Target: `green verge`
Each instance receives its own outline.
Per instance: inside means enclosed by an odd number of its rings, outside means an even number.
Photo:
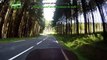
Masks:
[[[16,38],[4,38],[0,39],[0,43],[9,43],[17,41],[26,40],[31,40],[31,39],[36,37],[36,38],[40,36],[36,36],[34,37],[28,37]]]
[[[65,46],[64,47],[69,49],[69,50],[74,52],[77,56],[79,60],[90,60],[89,57],[90,56],[86,54],[89,52],[83,52],[86,50],[82,47],[86,45],[91,46],[97,47],[98,46],[94,43],[100,42],[98,41],[103,41],[103,38],[101,34],[95,34],[97,35],[91,34],[93,35],[66,35],[68,36],[64,35],[54,35],[61,45]],[[92,53],[94,53],[93,51]],[[102,47],[102,46],[101,45],[101,47]],[[87,48],[88,50],[88,47]]]
[[[25,39],[23,38],[2,38],[4,39],[0,39],[0,43],[8,43],[17,41]]]

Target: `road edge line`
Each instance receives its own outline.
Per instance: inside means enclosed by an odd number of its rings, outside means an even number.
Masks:
[[[64,52],[62,48],[61,51],[65,58],[65,60],[69,60],[67,56]]]

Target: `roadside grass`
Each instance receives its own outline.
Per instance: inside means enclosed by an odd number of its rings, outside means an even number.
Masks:
[[[17,41],[25,39],[23,38],[2,38],[4,39],[0,39],[0,43],[8,43]]]
[[[16,38],[18,37],[14,38],[4,38],[0,39],[0,43],[9,43],[17,41],[26,40],[31,40],[33,38],[37,38],[39,36],[34,36],[36,37],[28,37]]]
[[[69,49],[69,50],[74,52],[77,56],[79,60],[92,60],[90,59],[96,56],[90,57],[90,55],[95,55],[92,53],[98,54],[92,51],[95,50],[95,51],[98,50],[94,48],[96,47],[103,48],[107,47],[105,46],[106,47],[102,47],[103,43],[102,44],[100,42],[98,45],[98,41],[99,42],[103,41],[103,38],[101,34],[95,34],[97,35],[92,34],[90,35],[66,35],[68,36],[64,35],[54,35],[59,42],[61,44],[65,47]]]

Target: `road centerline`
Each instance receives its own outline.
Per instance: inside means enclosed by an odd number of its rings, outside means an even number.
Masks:
[[[34,46],[32,46],[27,49],[16,55],[9,59],[7,60],[13,60],[23,54],[32,49]]]
[[[40,44],[48,38],[47,36],[46,38],[45,38],[41,41],[40,41],[35,45],[39,45]]]
[[[32,49],[34,46],[32,46],[27,49],[16,55],[8,59],[9,60],[13,60],[23,54]],[[49,37],[44,38],[41,42],[40,40],[36,45],[38,45],[47,39]],[[20,42],[18,41],[17,41],[15,42]],[[22,41],[23,41],[23,40],[22,39]]]

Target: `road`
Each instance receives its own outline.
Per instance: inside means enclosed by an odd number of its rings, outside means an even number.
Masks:
[[[0,44],[0,60],[69,60],[74,59],[72,60],[77,60],[77,58],[75,54],[71,52],[70,52],[62,47],[55,38],[55,37],[47,35],[48,36],[41,36],[37,38],[35,38],[28,40],[17,41],[15,42],[4,44]]]

